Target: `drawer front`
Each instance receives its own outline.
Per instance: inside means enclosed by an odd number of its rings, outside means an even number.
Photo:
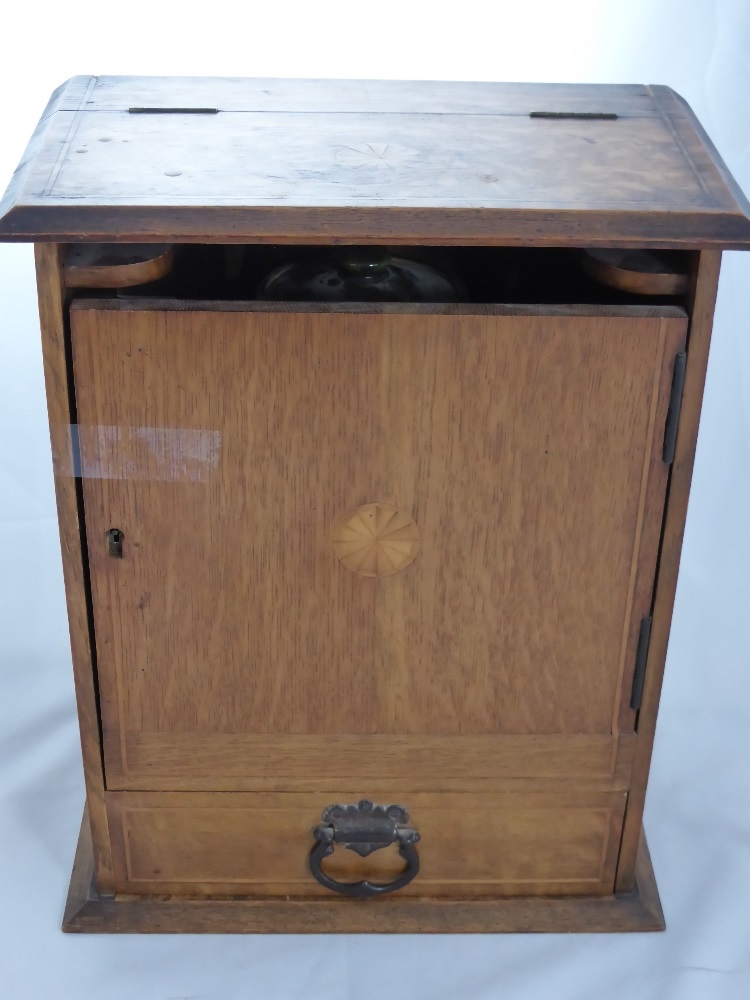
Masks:
[[[568,793],[447,794],[415,793],[404,796],[394,795],[377,799],[386,806],[396,802],[408,809],[408,826],[418,832],[419,871],[414,880],[397,891],[397,895],[454,898],[494,897],[512,895],[611,894],[626,797],[625,793],[588,792]],[[321,824],[322,811],[327,805],[356,803],[362,795],[350,790],[338,794],[244,793],[107,793],[117,892],[268,896],[331,897],[334,891],[318,883],[309,871],[308,856],[316,843],[312,831]],[[325,875],[339,882],[392,882],[406,867],[394,843],[364,857],[339,845],[320,864]]]

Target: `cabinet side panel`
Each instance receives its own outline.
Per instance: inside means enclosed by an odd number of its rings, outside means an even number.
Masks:
[[[91,824],[97,885],[100,892],[107,892],[112,886],[112,867],[107,818],[104,802],[104,788],[93,658],[91,649],[78,502],[70,429],[73,420],[66,354],[66,339],[62,274],[61,246],[57,244],[37,244],[36,261],[43,357],[56,497],[76,696],[81,738],[88,811]]]
[[[691,303],[686,372],[679,428],[666,508],[652,614],[653,620],[642,705],[639,715],[637,741],[631,788],[629,793],[615,891],[629,891],[633,885],[645,797],[654,739],[657,714],[669,637],[698,431],[721,258],[719,251],[702,251],[692,278]]]

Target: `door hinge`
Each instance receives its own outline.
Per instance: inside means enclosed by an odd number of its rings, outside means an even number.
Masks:
[[[672,382],[669,404],[665,427],[662,458],[665,464],[671,464],[674,460],[677,435],[685,377],[687,354],[683,351],[676,355],[674,363]]]
[[[641,705],[652,623],[652,617],[648,616],[641,620],[631,695],[630,707],[636,711],[640,710]]]

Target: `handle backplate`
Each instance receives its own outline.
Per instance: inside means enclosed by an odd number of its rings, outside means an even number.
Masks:
[[[328,888],[341,894],[362,898],[385,894],[398,890],[413,880],[419,871],[419,858],[415,846],[421,837],[417,831],[408,827],[408,813],[401,805],[380,806],[368,800],[360,800],[357,804],[327,806],[323,811],[322,822],[313,832],[315,843],[309,855],[310,870],[318,882]],[[351,850],[363,857],[394,843],[398,844],[399,853],[406,863],[404,871],[395,879],[387,883],[376,883],[365,880],[352,883],[340,882],[332,878],[321,869],[321,862],[333,853],[335,845]]]

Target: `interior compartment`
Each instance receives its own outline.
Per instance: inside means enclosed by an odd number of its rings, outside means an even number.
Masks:
[[[684,296],[641,295],[606,286],[587,274],[584,265],[584,251],[578,248],[456,247],[403,246],[384,248],[395,255],[421,261],[459,279],[467,290],[467,303],[551,304],[566,303],[605,304],[683,304]],[[159,280],[111,292],[126,297],[161,297],[188,300],[251,300],[257,298],[260,283],[269,272],[285,263],[304,261],[345,250],[343,246],[319,246],[240,244],[184,244],[175,246],[175,259],[169,274]],[[690,262],[687,254],[670,250],[662,255],[674,258],[675,270],[687,269]],[[88,295],[86,290],[78,289],[77,294]],[[101,287],[93,293],[103,296]]]

